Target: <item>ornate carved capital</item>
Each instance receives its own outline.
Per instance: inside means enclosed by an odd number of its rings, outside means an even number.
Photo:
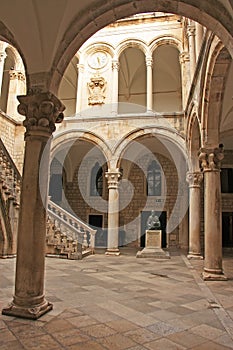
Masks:
[[[64,117],[63,113],[65,107],[56,96],[49,92],[45,92],[43,93],[34,93],[23,96],[17,96],[20,103],[18,107],[18,112],[26,117],[23,123],[26,129],[26,134],[33,130],[41,130],[47,132],[51,134],[56,128],[54,123],[61,123]]]
[[[224,157],[224,153],[223,146],[219,146],[221,147],[209,149],[205,148],[201,148],[199,153],[199,157],[200,165],[203,171],[220,171],[221,163],[221,161]]]
[[[22,72],[14,70],[10,70],[9,73],[10,80],[19,80],[23,81],[25,80],[25,76]]]
[[[186,176],[186,179],[189,184],[189,187],[198,187],[196,188],[200,187],[200,185],[203,179],[203,174],[200,172],[188,172]]]
[[[187,32],[188,36],[194,36],[196,32],[196,29],[194,25],[189,25],[187,28]]]
[[[148,66],[152,67],[153,63],[153,61],[152,57],[148,57],[150,56],[146,57],[146,66]]]
[[[112,69],[115,70],[119,71],[119,61],[117,60],[113,60],[112,63]]]
[[[190,59],[189,53],[187,52],[182,52],[179,56],[180,62],[181,64],[185,64],[184,63],[189,61]]]
[[[119,178],[121,177],[121,174],[118,168],[114,170],[113,169],[109,169],[107,173],[106,171],[105,177],[107,178],[108,182],[108,188],[111,189],[109,188],[117,189],[118,187]]]
[[[6,59],[7,55],[5,51],[1,52],[0,53],[0,63],[4,63],[5,59]]]

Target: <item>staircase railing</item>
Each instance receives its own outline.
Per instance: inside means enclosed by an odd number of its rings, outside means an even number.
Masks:
[[[18,213],[15,212],[19,207],[21,176],[10,155],[0,138],[0,189],[1,193],[0,200],[0,223],[3,236],[0,240],[0,257],[4,257],[11,256],[16,254],[17,229],[18,223]],[[50,243],[51,246],[53,241],[55,246],[57,247],[56,240],[61,247],[60,252],[66,251],[68,257],[77,253],[83,253],[89,249],[93,254],[95,245],[95,235],[96,231],[76,217],[71,214],[56,204],[49,200],[47,209],[48,217],[48,221],[50,221],[50,229],[48,230],[51,238]],[[57,240],[58,234],[58,230],[61,240]],[[82,252],[78,252],[80,246]],[[53,227],[54,232],[52,233],[51,227]]]
[[[56,204],[50,200],[48,202],[48,213],[49,217],[53,220],[55,227],[61,231],[61,232],[66,234],[68,238],[78,241],[78,243],[82,245],[83,250],[90,248],[93,254],[95,245],[95,237],[96,231],[79,219],[71,214],[67,211]]]

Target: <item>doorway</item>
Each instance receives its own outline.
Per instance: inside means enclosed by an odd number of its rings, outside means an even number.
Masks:
[[[95,237],[95,246],[98,247],[107,247],[107,231],[103,229],[103,215],[91,215],[93,214],[89,215],[89,224],[93,229],[97,230]]]
[[[225,247],[233,247],[233,213],[231,212],[223,212],[222,215],[222,246]]]
[[[161,226],[162,234],[162,248],[166,248],[167,244],[166,235],[166,229],[167,215],[166,211],[161,211],[163,212],[155,212],[155,216],[156,214],[159,218]],[[146,225],[149,215],[150,217],[151,211],[142,211],[141,214],[141,230],[140,247],[145,247],[145,237]]]

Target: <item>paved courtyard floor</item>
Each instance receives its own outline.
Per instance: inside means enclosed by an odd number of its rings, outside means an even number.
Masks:
[[[85,258],[81,261],[75,261],[60,259],[46,258],[46,298],[53,303],[54,309],[36,321],[32,321],[0,315],[0,350],[36,350],[40,349],[53,350],[116,350],[193,349],[204,350],[233,349],[233,257],[224,257],[224,268],[229,279],[227,282],[205,282],[200,278],[203,261],[188,261],[182,253],[174,252],[169,260],[139,259],[135,258],[135,251],[123,250],[122,255],[115,257],[96,254]],[[14,278],[15,259],[1,259],[0,264],[0,308],[5,307],[12,298]]]

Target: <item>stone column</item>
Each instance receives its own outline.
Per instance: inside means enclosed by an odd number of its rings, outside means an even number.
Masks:
[[[16,70],[10,70],[9,74],[10,78],[8,95],[7,104],[7,109],[6,111],[8,115],[12,117],[15,117],[20,120],[23,118],[18,114],[16,107],[18,105],[17,96],[17,95],[21,95],[25,93],[26,87],[25,83],[26,83],[25,75],[21,72]]]
[[[107,176],[106,177],[108,181],[109,197],[108,202],[108,247],[106,253],[106,254],[111,255],[120,255],[120,252],[118,246],[119,224],[119,193],[118,184],[121,174],[118,169],[109,169],[105,176]]]
[[[185,109],[189,92],[190,86],[190,71],[189,67],[190,57],[188,52],[185,51],[181,53],[179,57],[181,66],[182,85],[183,86],[182,93],[182,99],[183,109]]]
[[[196,56],[195,39],[195,31],[196,33],[195,27],[193,24],[189,24],[187,29],[189,45],[190,63],[190,70],[191,80],[192,80],[194,75],[196,64]]]
[[[112,62],[112,70],[113,74],[112,85],[112,113],[113,115],[117,115],[118,113],[118,86],[119,80],[118,76],[119,72],[119,63],[117,59],[114,59]]]
[[[151,56],[147,56],[146,59],[147,77],[147,112],[151,112],[153,108],[153,85],[152,74],[152,70],[153,60]]]
[[[82,109],[82,96],[83,84],[84,66],[83,64],[77,64],[78,74],[77,94],[76,101],[76,114],[80,113]]]
[[[187,172],[187,181],[189,184],[190,201],[189,208],[189,247],[188,258],[202,259],[201,252],[200,238],[201,220],[201,209],[200,186],[201,182],[203,179],[203,174],[200,172]]]
[[[9,306],[2,310],[2,314],[32,319],[37,319],[43,314],[52,309],[52,304],[45,299],[44,292],[45,245],[47,209],[47,196],[49,168],[50,146],[53,131],[55,131],[55,123],[63,121],[63,113],[64,107],[58,99],[51,93],[47,92],[17,97],[20,103],[18,107],[19,113],[25,116],[24,126],[26,127],[25,140],[25,151],[23,175],[22,182],[18,231],[16,271],[15,290],[13,300]]]
[[[7,56],[5,51],[1,51],[3,52],[0,52],[0,96],[1,94],[2,84],[3,80],[3,76],[4,68],[5,60]]]
[[[204,216],[205,222],[204,226],[205,236],[205,254],[203,278],[205,280],[225,280],[227,279],[223,272],[222,265],[222,245],[221,204],[220,168],[220,162],[223,158],[223,148],[217,148],[211,149],[201,148],[199,158],[204,174]]]
[[[195,21],[196,34],[196,38],[195,42],[196,46],[196,58],[198,58],[200,51],[202,43],[204,31],[203,30],[203,26],[200,24],[196,22]]]

